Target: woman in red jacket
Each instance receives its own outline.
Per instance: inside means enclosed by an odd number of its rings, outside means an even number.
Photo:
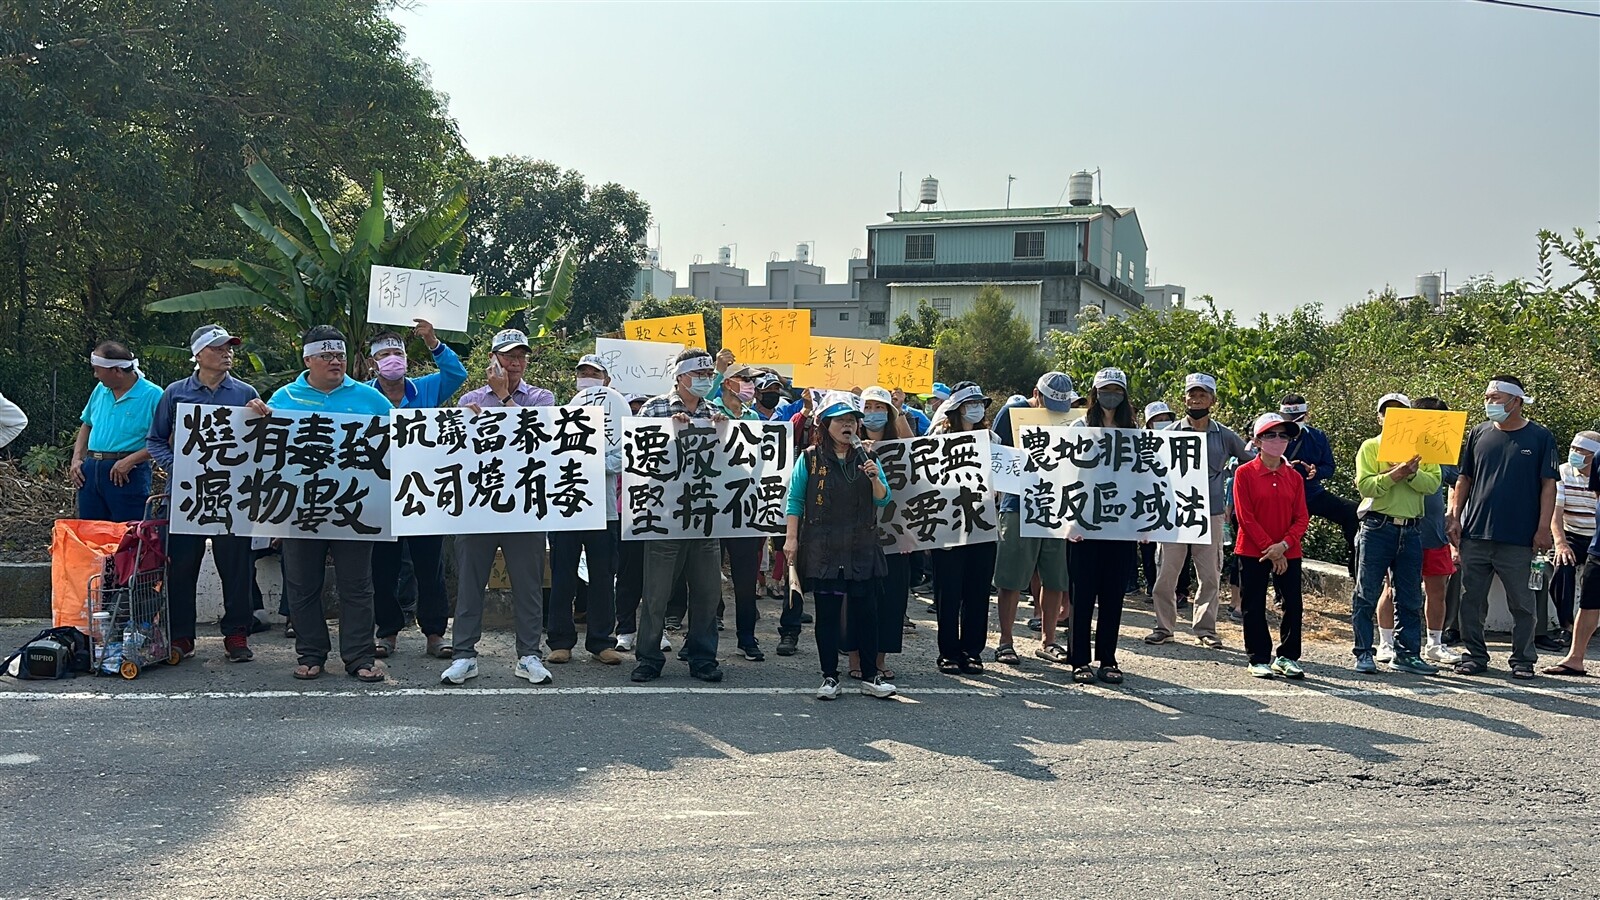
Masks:
[[[1235,554],[1238,561],[1249,675],[1268,679],[1275,674],[1294,679],[1305,677],[1301,664],[1302,599],[1301,542],[1309,523],[1303,480],[1283,459],[1289,442],[1299,433],[1299,426],[1274,412],[1257,417],[1252,430],[1260,455],[1236,469],[1233,489],[1237,527]],[[1274,658],[1266,614],[1268,580],[1274,581],[1283,602],[1280,641]]]

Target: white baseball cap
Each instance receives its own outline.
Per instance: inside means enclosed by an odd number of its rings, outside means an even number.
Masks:
[[[1204,388],[1216,397],[1216,379],[1211,375],[1197,372],[1186,375],[1184,387],[1185,394],[1189,390],[1196,387]]]
[[[1394,392],[1386,394],[1379,398],[1376,405],[1376,411],[1382,413],[1387,403],[1397,403],[1408,408],[1412,407],[1412,401],[1408,396],[1402,393]]]

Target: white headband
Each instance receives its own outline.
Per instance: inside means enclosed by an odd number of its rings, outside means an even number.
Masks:
[[[345,342],[341,340],[323,340],[310,343],[303,347],[303,359],[325,353],[335,353],[344,354],[346,350]]]
[[[1297,415],[1309,412],[1309,405],[1306,403],[1297,403],[1295,404],[1284,404],[1280,405],[1280,413],[1288,415],[1289,414]]]
[[[701,355],[682,360],[675,365],[673,372],[676,377],[696,371],[714,368],[714,361],[710,355]]]
[[[404,343],[397,338],[391,337],[372,343],[369,350],[369,355],[375,356],[382,351],[392,349],[405,350]]]
[[[1514,396],[1527,400],[1528,399],[1523,388],[1513,383],[1495,380],[1489,381],[1486,389],[1486,393],[1494,393],[1496,392]]]
[[[129,368],[137,370],[140,362],[136,359],[111,359],[95,354],[91,354],[90,360],[93,365],[99,367],[129,369]]]
[[[1600,441],[1578,435],[1573,438],[1571,445],[1574,448],[1587,450],[1593,453],[1600,454]]]

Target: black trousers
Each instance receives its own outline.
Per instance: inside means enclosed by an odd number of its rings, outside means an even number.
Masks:
[[[223,636],[247,635],[253,618],[254,558],[250,538],[245,536],[216,535],[210,537],[213,557],[222,584],[224,613],[219,625]],[[167,584],[171,638],[193,640],[196,632],[196,584],[205,553],[207,536],[169,533],[167,543],[168,563]]]
[[[1099,614],[1093,630],[1093,658],[1104,666],[1117,666],[1116,653],[1128,573],[1134,570],[1137,543],[1130,541],[1086,541],[1068,544],[1072,624],[1068,653],[1069,663],[1075,667],[1088,665],[1091,658],[1091,621],[1097,606]]]
[[[1591,538],[1567,532],[1566,536],[1575,556],[1575,564],[1571,566],[1561,566],[1555,570],[1551,583],[1551,595],[1556,607],[1559,624],[1566,629],[1573,625],[1578,572],[1584,567]]]
[[[620,541],[617,571],[615,606],[617,635],[637,634],[637,615],[643,589],[643,568],[644,548],[647,542],[641,541]]]
[[[579,588],[578,567],[580,554],[587,560],[588,580],[585,632],[585,649],[593,655],[615,647],[613,632],[616,622],[614,603],[616,578],[617,545],[620,541],[619,522],[611,521],[605,529],[585,531],[554,531],[549,534],[552,585],[547,614],[546,640],[551,650],[571,650],[576,646],[577,638],[574,610]]]
[[[1239,570],[1245,647],[1250,664],[1270,663],[1274,655],[1266,614],[1267,595],[1269,581],[1275,585],[1283,603],[1277,656],[1293,660],[1300,660],[1302,648],[1302,559],[1288,559],[1285,574],[1273,575],[1271,563],[1250,557],[1236,557]]]
[[[815,593],[815,638],[823,677],[837,678],[840,642],[845,628],[852,637],[860,656],[860,669],[864,680],[871,681],[876,675],[877,635],[880,613],[876,586],[870,581],[848,582],[848,595],[821,591]]]
[[[939,657],[953,661],[978,660],[987,640],[989,597],[993,579],[997,544],[989,542],[965,545],[933,551]]]
[[[760,565],[761,546],[767,538],[759,537],[723,538],[721,542],[723,551],[728,560],[730,575],[735,596],[737,645],[742,648],[756,644],[755,628],[758,617],[756,583]]]
[[[1337,524],[1342,531],[1347,549],[1347,568],[1353,578],[1355,571],[1355,539],[1358,529],[1357,506],[1358,505],[1325,489],[1314,496],[1307,498],[1307,510],[1310,515],[1321,517]]]
[[[404,623],[404,613],[400,591],[403,548],[409,552],[418,588],[416,611],[417,624],[424,635],[441,636],[447,632],[449,612],[443,565],[443,535],[401,537],[393,541],[372,543],[372,567],[374,614],[377,636],[383,638],[393,637],[401,631]]]

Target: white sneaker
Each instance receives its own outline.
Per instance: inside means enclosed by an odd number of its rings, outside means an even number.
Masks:
[[[1424,655],[1428,661],[1447,664],[1454,664],[1462,661],[1462,655],[1441,644],[1435,644],[1427,647]]]
[[[1396,657],[1395,649],[1393,645],[1384,645],[1380,644],[1374,655],[1375,661],[1386,664],[1393,663]]]
[[[462,685],[468,680],[479,675],[476,657],[455,658],[450,665],[441,675],[441,683],[457,685]]]
[[[828,677],[823,680],[822,684],[819,688],[816,695],[819,700],[835,700],[841,695],[841,687],[837,679],[838,678]]]
[[[667,652],[673,649],[670,641],[667,637],[663,636],[660,645],[660,650],[663,652]]]
[[[552,676],[539,657],[534,655],[521,657],[514,668],[514,674],[536,685],[544,685],[552,683]]]
[[[637,637],[636,632],[617,636],[616,649],[620,652],[633,652],[635,643]]]
[[[883,680],[882,675],[875,675],[874,679],[860,682],[859,690],[862,694],[885,700],[895,695],[897,689],[894,685]]]

